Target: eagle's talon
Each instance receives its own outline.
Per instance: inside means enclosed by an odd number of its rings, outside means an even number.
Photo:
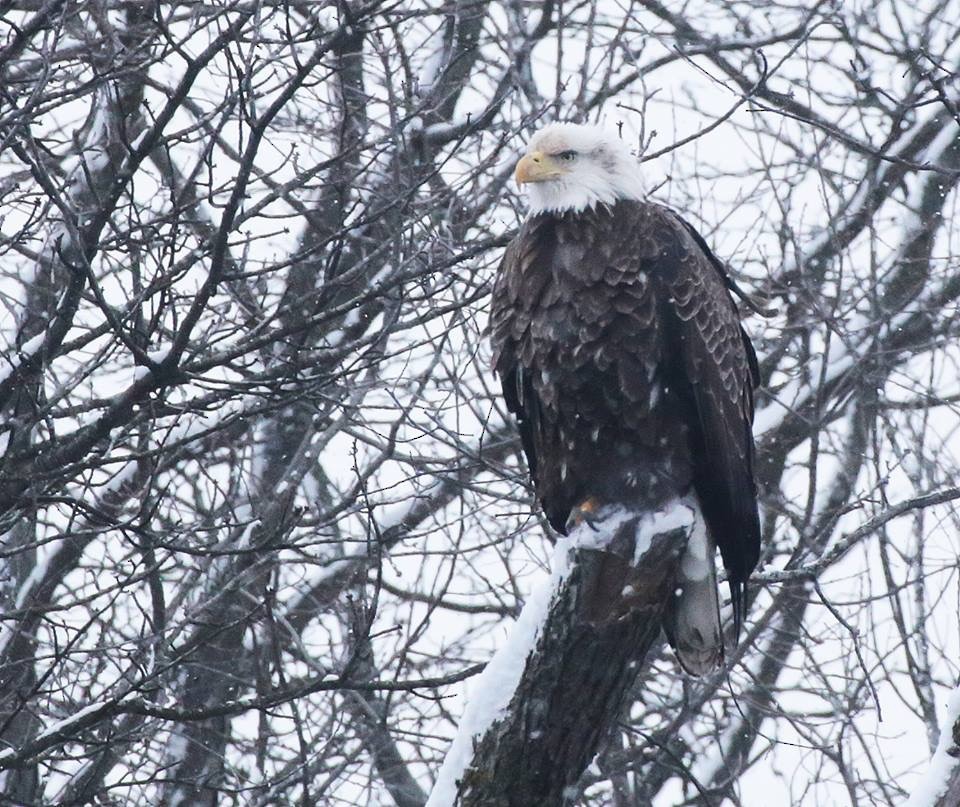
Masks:
[[[567,529],[571,530],[585,524],[591,528],[594,532],[599,532],[599,528],[595,525],[602,519],[599,514],[600,506],[598,501],[592,497],[589,497],[578,505],[573,507],[567,519],[566,524]]]

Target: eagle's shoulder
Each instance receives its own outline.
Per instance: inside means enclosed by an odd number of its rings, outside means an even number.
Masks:
[[[494,295],[515,298],[521,291],[519,284],[521,277],[528,274],[547,258],[547,253],[550,248],[555,222],[552,216],[542,214],[529,217],[521,226],[514,238],[507,245],[500,263],[494,287]]]
[[[609,206],[602,206],[570,222],[569,229],[586,231],[583,240],[591,241],[597,255],[631,263],[638,268],[643,264],[656,263],[658,271],[672,278],[679,272],[700,270],[697,245],[691,237],[683,220],[675,211],[659,203],[628,199]]]
[[[542,291],[547,279],[554,223],[549,215],[530,216],[522,225],[516,235],[508,244],[499,265],[492,290],[488,331],[493,349],[492,364],[502,372],[507,371],[502,362],[513,363],[515,346],[529,327],[533,313],[532,308]]]

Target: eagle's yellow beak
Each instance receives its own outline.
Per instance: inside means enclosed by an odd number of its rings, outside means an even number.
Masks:
[[[518,184],[546,181],[556,178],[567,172],[556,161],[554,157],[535,150],[523,156],[517,164],[515,171],[515,178]]]

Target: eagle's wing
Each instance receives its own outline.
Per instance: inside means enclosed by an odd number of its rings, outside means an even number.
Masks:
[[[540,413],[540,403],[529,377],[529,373],[518,364],[512,351],[501,353],[500,362],[495,366],[501,381],[504,399],[508,409],[516,418],[521,438],[521,444],[526,457],[531,478],[535,479],[537,471],[537,457],[534,436],[539,427]]]
[[[490,336],[493,349],[492,365],[500,379],[505,402],[509,411],[515,415],[531,478],[536,479],[538,464],[535,436],[540,427],[540,403],[528,371],[521,365],[518,354],[520,337],[529,328],[532,315],[522,300],[535,300],[539,289],[524,288],[539,275],[524,272],[524,262],[535,260],[534,241],[529,225],[525,225],[504,252],[491,300],[490,325]]]
[[[669,250],[661,253],[657,276],[664,285],[663,319],[671,353],[679,358],[673,365],[674,381],[684,388],[694,408],[699,428],[693,438],[695,485],[710,532],[719,547],[729,578],[737,631],[745,613],[745,583],[758,560],[760,549],[760,527],[756,501],[752,423],[754,410],[753,391],[757,381],[757,362],[751,343],[741,327],[737,308],[728,291],[724,267],[687,222],[665,212],[673,221],[664,223],[676,233]]]

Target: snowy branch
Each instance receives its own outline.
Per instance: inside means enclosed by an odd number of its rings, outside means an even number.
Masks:
[[[618,716],[625,695],[649,648],[659,636],[665,603],[670,599],[690,526],[689,511],[679,503],[657,519],[616,511],[600,522],[583,524],[556,545],[551,579],[527,602],[508,640],[485,669],[470,700],[427,806],[514,804],[559,804],[577,792],[576,784]]]

